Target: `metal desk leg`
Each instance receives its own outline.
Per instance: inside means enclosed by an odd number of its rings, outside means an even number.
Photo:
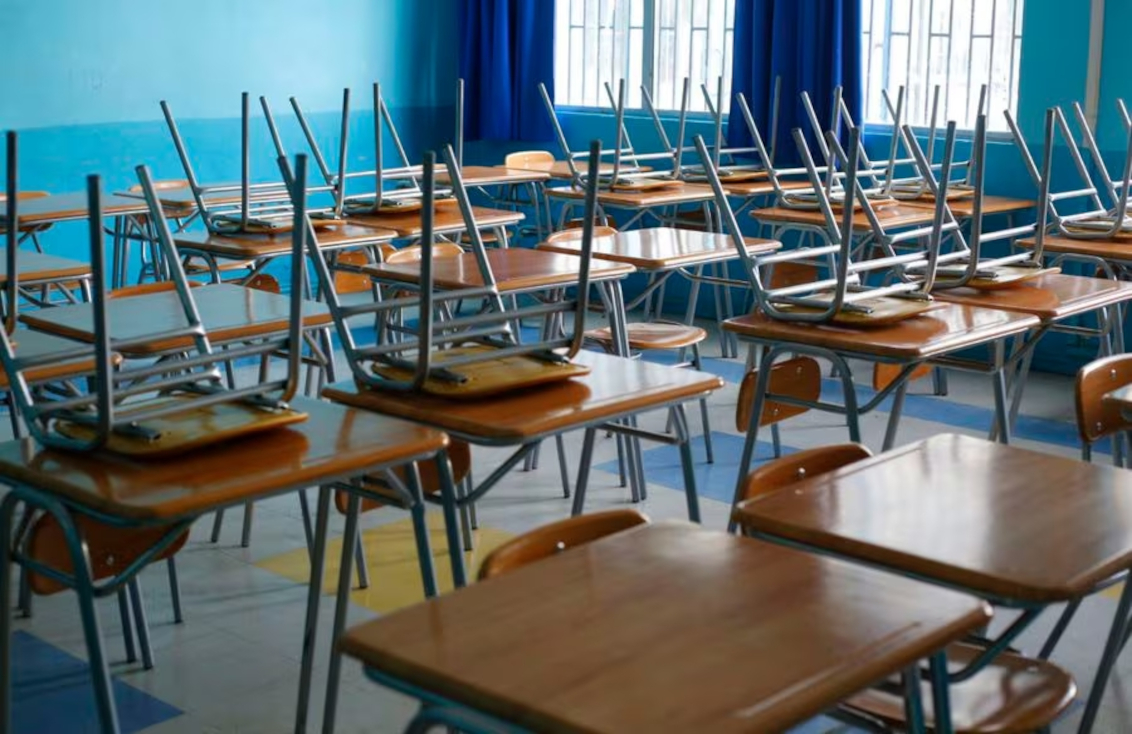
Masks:
[[[1120,597],[1108,638],[1092,684],[1092,688],[1078,730],[1079,734],[1086,734],[1092,730],[1109,678],[1119,655],[1129,624],[1129,614],[1132,609],[1132,583],[1126,583]]]
[[[332,489],[328,486],[319,487],[319,492],[316,510],[314,539],[311,551],[311,566],[301,660],[300,677],[295,728],[296,734],[300,734],[306,730],[310,699],[311,680],[313,671],[313,658],[316,639],[319,603],[322,591],[324,572],[324,565],[331,495]]]
[[[467,577],[460,533],[459,515],[457,506],[458,500],[448,456],[446,451],[441,451],[434,460],[438,471],[450,561],[452,566],[453,579],[455,588],[461,588],[467,584]]]
[[[583,444],[578,471],[577,482],[572,505],[572,516],[577,516],[583,513],[585,496],[590,472],[597,429],[590,427],[585,430]]]
[[[893,397],[893,401],[886,429],[882,450],[887,451],[894,447],[898,428],[905,401],[909,381],[905,380],[897,389]]]
[[[678,440],[684,479],[687,507],[689,522],[701,523],[701,518],[697,492],[693,458],[691,446],[691,438],[685,409],[683,404],[678,404],[672,408],[671,412],[673,417]]]
[[[931,657],[930,666],[934,721],[934,731],[940,733],[953,732],[951,709],[948,664],[946,652],[939,652]]]
[[[918,666],[914,665],[903,672],[902,679],[904,690],[904,700],[905,718],[908,734],[925,734],[924,713],[920,681],[920,672]]]
[[[342,660],[342,653],[337,649],[336,642],[344,633],[349,606],[349,595],[352,580],[354,553],[359,540],[358,521],[360,510],[360,498],[358,494],[351,492],[348,500],[334,616],[330,645],[331,650],[327,676],[323,721],[321,730],[322,734],[330,734],[334,731]]]
[[[424,594],[428,599],[437,596],[439,592],[436,577],[429,532],[426,519],[426,507],[420,482],[418,467],[415,463],[407,467],[407,484],[413,498],[414,503],[410,510],[416,544]]]
[[[627,332],[627,320],[623,294],[619,280],[607,280],[601,284],[600,292],[609,318],[614,354],[628,359],[631,355]],[[639,439],[633,436],[626,436],[626,453],[632,498],[635,503],[647,497]],[[635,417],[631,416],[625,420],[629,426],[636,428],[637,424]]]

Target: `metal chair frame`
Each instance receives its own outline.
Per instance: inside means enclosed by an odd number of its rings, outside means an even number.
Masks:
[[[0,358],[8,375],[14,404],[34,437],[44,445],[77,450],[92,450],[103,445],[115,433],[153,440],[159,436],[143,425],[146,421],[216,404],[239,402],[270,408],[283,408],[296,392],[302,341],[302,249],[305,245],[305,229],[294,234],[290,326],[284,334],[219,351],[213,349],[177,255],[172,235],[147,167],[139,166],[136,170],[186,323],[182,328],[125,339],[113,339],[107,310],[106,267],[103,240],[100,177],[88,176],[89,228],[93,278],[94,344],[78,344],[65,352],[36,357],[22,357],[16,354],[9,330],[14,326],[15,310],[9,309],[7,329],[0,333]],[[29,370],[62,361],[94,358],[89,393],[63,395],[33,389],[26,375]],[[286,375],[243,388],[222,388],[219,365],[232,359],[274,354],[284,350],[288,355]],[[191,339],[192,346],[179,355],[168,355],[155,363],[134,367],[115,367],[113,353],[169,339]],[[59,433],[55,421],[66,421],[90,427],[95,432],[91,440],[78,440]],[[7,288],[9,299],[18,287],[15,251],[11,247],[7,253],[10,275]],[[190,397],[184,400],[168,400],[164,396],[174,392]],[[296,215],[306,216],[305,206]]]
[[[1046,136],[1045,146],[1052,147],[1059,135],[1070,153],[1082,188],[1052,192],[1052,186],[1046,185],[1048,214],[1052,219],[1051,228],[1060,235],[1072,239],[1111,239],[1121,234],[1132,234],[1132,217],[1128,216],[1129,199],[1132,186],[1132,124],[1126,120],[1128,135],[1122,182],[1118,187],[1101,163],[1100,169],[1105,180],[1105,189],[1114,199],[1112,208],[1105,204],[1061,108],[1053,107],[1047,114]],[[1014,139],[1035,186],[1043,189],[1043,176],[1013,116],[1007,111],[1006,118]],[[1085,142],[1095,162],[1100,160],[1092,134],[1082,112],[1079,121],[1085,136]],[[1059,202],[1084,200],[1083,211],[1067,214],[1058,210]],[[1051,130],[1047,115],[1052,115],[1054,122]]]
[[[497,286],[452,146],[446,149],[446,164],[455,195],[464,216],[483,286],[437,292],[433,278],[435,178],[435,153],[425,154],[423,170],[422,252],[419,294],[353,305],[342,303],[334,289],[332,274],[322,252],[309,244],[308,251],[331,311],[348,361],[357,383],[376,390],[419,391],[430,378],[459,384],[464,378],[456,368],[507,356],[526,356],[554,363],[567,362],[581,348],[585,327],[584,319],[589,303],[589,255],[592,251],[592,217],[596,199],[596,176],[587,189],[586,207],[588,216],[576,298],[539,303],[532,306],[508,308]],[[350,321],[362,316],[382,322],[398,309],[417,307],[419,320],[415,336],[397,341],[385,341],[379,328],[374,345],[361,346],[350,328]],[[575,316],[572,333],[560,338],[547,335],[536,342],[520,343],[512,325],[523,318],[536,317],[551,319],[571,313]],[[484,301],[484,309],[470,316],[459,315],[442,321],[434,319],[438,309],[461,300]],[[387,379],[371,371],[374,363],[412,370],[413,378],[406,380]],[[436,352],[471,342],[491,348],[445,359],[440,365]],[[591,158],[591,174],[597,159]],[[595,156],[601,146],[594,145]],[[299,159],[305,168],[304,155]]]
[[[200,183],[193,168],[187,148],[168,102],[162,99],[160,105],[201,219],[210,233],[221,234],[268,231],[285,229],[293,220],[293,213],[285,188],[279,182],[251,183],[250,122],[250,96],[245,91],[241,96],[241,176],[239,184],[207,185]],[[239,191],[239,202],[221,204],[208,201],[211,194],[231,194]]]
[[[793,135],[825,220],[827,245],[815,247],[801,247],[761,256],[751,256],[747,251],[733,211],[718,175],[710,165],[711,157],[701,136],[696,142],[725,225],[736,247],[750,286],[762,311],[772,318],[788,321],[820,323],[831,320],[844,310],[870,313],[872,308],[862,302],[876,297],[891,296],[928,299],[936,266],[945,202],[940,202],[933,227],[919,228],[890,236],[889,241],[896,242],[931,235],[929,250],[905,254],[892,254],[858,263],[853,261],[853,222],[855,206],[844,205],[839,220],[802,131],[795,128]],[[808,283],[772,288],[763,279],[761,270],[778,262],[824,262],[834,276]],[[867,194],[858,177],[859,156],[846,156],[831,131],[826,143],[846,161],[845,186],[874,218]],[[920,266],[925,276],[916,280],[903,280],[883,286],[867,287],[864,276],[877,271]],[[858,150],[861,132],[858,127],[850,130],[849,150]],[[799,311],[797,307],[805,307],[813,311]],[[953,136],[949,141],[949,152],[953,142]]]

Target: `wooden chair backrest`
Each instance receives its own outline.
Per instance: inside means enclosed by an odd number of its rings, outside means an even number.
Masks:
[[[513,539],[493,551],[482,563],[478,577],[482,580],[508,573],[528,564],[544,559],[569,548],[582,545],[631,528],[648,523],[648,518],[636,510],[628,509],[619,509],[573,517],[538,528]]]
[[[552,165],[555,161],[554,155],[550,151],[535,150],[533,151],[521,151],[512,153],[506,156],[504,160],[504,166],[521,168],[533,165],[538,165],[545,164]]]
[[[416,262],[421,260],[423,251],[420,245],[414,245],[409,247],[398,249],[385,255],[385,263],[396,264]],[[466,252],[458,244],[447,242],[436,242],[433,246],[433,259],[440,259],[458,257]]]
[[[471,447],[465,442],[452,439],[447,449],[454,482],[459,483],[467,476],[471,466]],[[435,463],[429,460],[418,465],[422,493],[426,495],[435,494],[440,491],[440,482]],[[362,498],[360,505],[361,512],[365,512],[383,507],[387,504],[371,498]],[[348,494],[340,491],[335,495],[335,504],[340,513],[346,514],[347,510]],[[399,467],[393,472],[403,484],[406,480],[405,467]],[[384,480],[379,479],[374,482],[379,488],[386,485]]]
[[[822,373],[820,364],[812,357],[802,356],[779,362],[773,366],[768,386],[770,393],[793,397],[803,401],[815,402],[821,397]],[[749,426],[757,388],[758,370],[748,373],[741,382],[736,411],[736,428],[741,433],[746,433]],[[809,408],[789,403],[767,400],[764,405],[758,426],[771,425],[808,412]]]
[[[243,283],[244,287],[259,291],[277,294],[281,294],[282,290],[279,282],[275,277],[268,273],[259,272]]]
[[[112,577],[122,572],[139,557],[164,538],[169,529],[165,527],[137,528],[126,529],[105,524],[83,516],[76,516],[75,521],[88,547],[93,578],[97,580]],[[73,571],[72,559],[60,524],[53,516],[43,515],[35,522],[28,539],[28,552],[31,557],[55,569],[68,573]],[[48,595],[64,591],[67,587],[55,580],[32,572],[29,576],[29,586],[35,594]],[[187,540],[190,530],[186,528],[172,544],[152,560],[156,562],[172,556],[182,548]]]
[[[578,241],[582,239],[583,235],[583,230],[579,227],[564,230],[552,233],[547,237],[546,242],[550,243],[574,241]],[[619,232],[615,227],[607,226],[595,226],[593,234],[595,239],[603,237],[615,236]]]
[[[352,272],[335,270],[333,274],[335,290],[340,294],[350,294],[366,292],[371,292],[372,282],[369,276]],[[371,263],[365,252],[355,250],[338,253],[335,263],[341,265],[347,265],[361,267]],[[392,253],[396,251],[394,247],[386,244],[380,246],[383,261]]]
[[[1090,443],[1120,431],[1132,430],[1132,423],[1126,419],[1118,406],[1106,404],[1103,398],[1106,394],[1132,383],[1132,354],[1122,354],[1096,360],[1081,368],[1075,381],[1075,395],[1077,422],[1079,434],[1083,441]]]
[[[761,495],[781,489],[802,480],[832,471],[872,456],[872,452],[865,446],[854,443],[845,443],[801,451],[768,463],[751,472],[746,479],[739,498],[740,502],[752,499]]]

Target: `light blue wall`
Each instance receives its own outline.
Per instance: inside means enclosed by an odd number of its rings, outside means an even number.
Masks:
[[[441,144],[451,138],[459,29],[436,19],[456,17],[456,0],[337,0],[315,3],[304,0],[196,0],[178,3],[165,0],[0,0],[0,128],[21,132],[21,189],[80,190],[88,173],[102,174],[106,190],[118,190],[135,182],[133,167],[146,162],[160,179],[183,176],[160,112],[158,100],[169,100],[203,181],[234,180],[239,178],[239,99],[244,90],[253,93],[253,174],[260,179],[275,177],[274,153],[254,99],[263,94],[271,101],[291,150],[299,153],[301,141],[286,98],[297,95],[326,146],[335,141],[343,86],[354,89],[352,158],[360,164],[371,160],[369,86],[377,79],[412,153]],[[60,254],[78,252],[82,242],[64,229],[47,235],[46,246]]]

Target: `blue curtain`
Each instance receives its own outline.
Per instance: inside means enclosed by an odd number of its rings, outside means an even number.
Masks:
[[[800,161],[792,136],[792,129],[802,127],[813,145],[810,124],[798,95],[804,91],[809,92],[820,120],[826,126],[831,119],[833,90],[838,84],[843,87],[844,98],[855,121],[861,122],[863,83],[861,68],[861,0],[736,0],[732,84],[733,94],[744,93],[761,132],[768,145],[776,76],[781,78],[781,99],[777,138],[776,164],[790,166]],[[752,144],[746,125],[734,105],[735,114],[729,117],[728,141],[730,145],[747,146]]]
[[[555,0],[460,0],[460,20],[463,33],[460,56],[460,75],[465,81],[465,135],[468,140],[506,140],[553,141],[553,129],[538,91],[538,83],[545,83],[553,98]]]

